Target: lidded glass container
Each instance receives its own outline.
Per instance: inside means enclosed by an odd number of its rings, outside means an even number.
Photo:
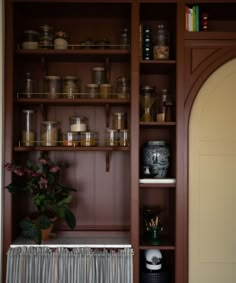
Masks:
[[[59,96],[61,89],[61,77],[59,76],[55,76],[51,75],[49,76],[45,76],[46,84],[46,91],[49,99],[50,98],[57,98]]]
[[[35,138],[36,134],[35,133],[35,111],[33,110],[22,110],[23,118],[22,130],[21,134],[22,136],[22,140],[23,146],[33,146],[36,139]]]
[[[115,129],[107,128],[105,134],[105,141],[106,145],[111,146],[117,146],[118,144],[118,131]]]
[[[88,130],[88,119],[87,117],[83,117],[73,116],[74,117],[70,117],[70,131],[75,132],[83,132]]]
[[[87,94],[89,98],[94,98],[98,96],[99,90],[99,86],[98,84],[90,83],[86,85],[86,94]]]
[[[54,49],[61,49],[59,50],[67,49],[68,47],[68,34],[66,32],[62,31],[59,31],[55,33],[54,44]]]
[[[79,145],[79,134],[77,132],[73,132],[69,131],[63,134],[63,146],[74,146],[74,147]]]
[[[102,83],[104,84],[100,84],[100,97],[103,98],[108,98],[110,97],[112,92],[112,88],[111,84],[107,83],[106,84]]]
[[[155,88],[150,86],[145,86],[141,88],[140,102],[142,111],[141,112],[141,121],[148,122],[152,122],[153,120],[153,107],[155,100]]]
[[[123,129],[119,131],[119,145],[122,146],[128,146],[129,138],[128,129]]]
[[[116,89],[117,97],[120,98],[128,98],[130,94],[130,80],[124,76],[121,76],[117,78],[116,83]]]
[[[122,112],[116,112],[114,113],[113,114],[113,128],[117,130],[126,129],[127,120],[126,115],[126,113]]]
[[[104,83],[106,82],[105,77],[105,68],[103,67],[94,67],[92,70],[92,83],[97,84],[99,85]]]
[[[50,26],[46,24],[44,24],[44,25],[40,27],[40,39],[39,43],[41,48],[49,48],[47,49],[53,48],[53,28]]]
[[[41,145],[44,146],[55,146],[57,145],[58,137],[58,123],[55,121],[43,121],[41,124]]]
[[[169,59],[169,48],[170,50],[169,43],[169,32],[167,28],[167,24],[163,22],[158,24],[157,29],[156,37],[153,49],[153,54],[154,60],[167,59]]]
[[[79,83],[78,77],[74,76],[66,76],[64,77],[63,78],[63,92],[65,97],[68,98],[75,98],[75,94],[79,92],[80,88],[78,83]]]
[[[80,135],[80,142],[81,146],[96,146],[98,139],[98,133],[96,132],[81,132]]]
[[[24,32],[24,36],[22,46],[23,49],[36,49],[38,48],[39,34],[37,31],[33,30],[25,30]]]

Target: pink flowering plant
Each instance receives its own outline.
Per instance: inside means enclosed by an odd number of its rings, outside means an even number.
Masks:
[[[32,218],[28,217],[24,218],[20,223],[20,227],[22,231],[23,236],[31,238],[40,244],[42,240],[42,235],[41,230],[46,229],[50,226],[53,220],[51,219],[60,218],[65,219],[68,226],[72,229],[75,227],[76,223],[75,217],[72,211],[70,210],[69,205],[72,199],[71,192],[76,190],[75,189],[67,187],[59,183],[59,180],[62,170],[69,166],[65,163],[54,163],[46,156],[41,156],[36,164],[28,160],[24,166],[6,163],[5,167],[6,169],[16,175],[17,177],[12,183],[7,186],[7,189],[13,194],[24,191],[29,193],[37,210],[36,217]]]

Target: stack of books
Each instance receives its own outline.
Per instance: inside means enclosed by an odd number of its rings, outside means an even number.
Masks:
[[[186,31],[193,32],[199,32],[200,29],[199,24],[200,19],[199,18],[199,6],[197,5],[186,5],[185,8],[185,27]]]

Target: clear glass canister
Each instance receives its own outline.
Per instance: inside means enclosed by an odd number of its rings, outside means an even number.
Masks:
[[[111,146],[117,146],[118,144],[118,131],[115,129],[107,128],[105,134],[105,141],[106,145]]]
[[[41,48],[53,48],[53,28],[46,24],[44,24],[44,25],[40,27],[40,39],[39,43]]]
[[[122,146],[128,146],[128,140],[129,138],[128,129],[123,129],[119,131],[119,145]]]
[[[65,97],[68,98],[75,98],[75,94],[79,92],[80,90],[78,77],[74,76],[66,76],[64,77],[63,78],[63,92]]]
[[[92,83],[100,85],[101,84],[105,83],[105,68],[103,67],[94,67],[92,70]]]
[[[97,84],[90,83],[86,85],[86,91],[87,97],[92,98],[96,98],[98,96],[99,90],[99,85]]]
[[[50,75],[52,76],[45,76],[46,84],[46,91],[49,99],[50,98],[57,98],[59,95],[61,91],[61,77],[57,76],[56,76]]]
[[[165,23],[160,23],[159,25],[158,23],[156,38],[153,49],[153,56],[155,60],[164,59],[169,59],[169,32]]]
[[[117,97],[120,98],[128,98],[130,94],[130,80],[124,76],[120,76],[122,77],[117,78],[116,83],[116,89]]]
[[[81,132],[80,137],[80,142],[81,146],[96,146],[98,139],[98,133],[96,132]]]
[[[33,110],[22,110],[23,117],[22,132],[22,140],[23,146],[33,146],[35,142],[36,138],[35,140],[35,111]]]
[[[58,137],[58,123],[55,121],[43,121],[41,124],[41,145],[44,146],[55,146],[57,145]]]
[[[61,49],[59,50],[67,49],[68,47],[68,34],[66,32],[62,31],[59,31],[55,33],[54,44],[54,49]]]
[[[36,49],[38,48],[39,34],[37,31],[33,30],[25,30],[24,33],[24,37],[22,45],[23,50],[24,49]]]
[[[63,146],[74,146],[74,147],[79,145],[79,134],[77,132],[73,132],[69,131],[63,134]]]
[[[116,112],[114,113],[113,114],[113,128],[117,130],[126,129],[127,120],[126,117],[126,113],[122,112]]]
[[[83,117],[73,116],[74,117],[70,117],[70,131],[75,132],[83,132],[88,130],[88,119],[87,117]]]

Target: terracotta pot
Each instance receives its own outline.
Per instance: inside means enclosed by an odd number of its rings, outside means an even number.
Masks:
[[[57,218],[56,217],[50,220],[53,222],[51,223],[50,227],[49,227],[46,229],[41,229],[42,238],[42,242],[47,241],[50,237],[51,232],[54,226],[54,222],[55,222]]]

